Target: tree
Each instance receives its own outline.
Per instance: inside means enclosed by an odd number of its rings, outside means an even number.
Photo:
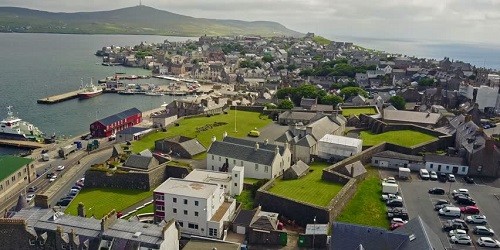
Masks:
[[[278,90],[276,93],[276,97],[279,99],[284,99],[288,97],[292,97],[292,95],[294,92],[294,88],[290,87],[286,87],[288,88],[283,88]]]
[[[285,99],[283,100],[278,104],[278,108],[281,109],[292,109],[294,106],[293,102],[288,99]]]
[[[400,110],[404,110],[405,108],[406,102],[403,97],[399,96],[395,95],[397,96],[392,96],[389,100],[389,101],[396,109]]]
[[[288,64],[287,70],[289,71],[293,71],[298,68],[297,67],[295,64],[290,64],[289,66]]]
[[[366,97],[368,97],[368,93],[366,91],[359,87],[344,87],[340,92],[340,96],[344,96],[345,101],[346,100],[352,97],[359,95]]]
[[[269,63],[274,61],[274,59],[272,55],[268,53],[267,53],[262,57],[262,61]]]
[[[418,85],[422,87],[428,87],[433,86],[435,82],[434,79],[429,78],[425,77],[423,78],[422,78],[418,81]]]
[[[336,105],[343,102],[343,101],[342,97],[338,96],[339,95],[327,94],[320,99],[320,103],[323,104],[327,105],[331,105],[335,107],[338,106]]]

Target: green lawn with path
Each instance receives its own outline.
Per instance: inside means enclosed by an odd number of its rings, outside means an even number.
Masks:
[[[249,132],[255,128],[261,128],[269,124],[272,120],[268,118],[268,117],[257,112],[237,111],[235,117],[235,110],[231,110],[226,114],[215,115],[210,117],[199,117],[183,119],[179,122],[179,126],[170,127],[166,132],[155,132],[141,138],[141,140],[132,142],[132,149],[134,153],[140,152],[146,149],[153,149],[155,140],[174,137],[180,135],[193,138],[197,138],[206,148],[210,145],[212,136],[216,136],[219,141],[222,137],[223,133],[227,132],[228,136],[237,137],[245,137]],[[235,132],[235,118],[236,116],[236,126],[237,132]]]
[[[367,171],[368,171],[366,179],[359,184],[356,192],[352,199],[348,203],[336,221],[384,228],[388,228],[389,222],[386,216],[386,206],[381,200],[382,189],[381,187],[379,174],[377,169],[372,167],[367,167]]]
[[[250,190],[244,189],[241,194],[235,197],[236,199],[236,201],[240,202],[242,205],[242,209],[249,210],[250,210],[254,208],[254,198],[253,198]]]
[[[377,110],[373,107],[342,107],[342,115],[345,117],[355,116],[359,116],[361,114],[370,115],[377,114]]]
[[[102,218],[106,214],[112,210],[121,211],[147,198],[152,196],[152,191],[134,190],[99,188],[84,188],[74,199],[64,212],[73,215],[77,215],[77,208],[79,203],[82,202],[85,206],[87,216],[89,217],[93,215],[98,219]]]
[[[390,131],[383,133],[378,134],[374,134],[369,131],[360,131],[360,137],[363,141],[363,146],[373,146],[383,142],[393,143],[401,146],[410,147],[426,142],[429,142],[438,138],[435,136],[417,131],[409,130],[399,130],[397,131]]]
[[[337,183],[329,182],[322,180],[322,170],[331,165],[323,162],[313,162],[310,166],[313,171],[298,179],[292,180],[286,180],[278,179],[274,182],[274,186],[269,189],[269,192],[292,199],[324,207],[328,205],[329,203],[341,189],[343,185]]]
[[[126,217],[123,218],[126,219],[127,219],[133,216],[145,213],[153,213],[154,211],[153,203],[150,204],[138,210],[134,213],[133,213]]]

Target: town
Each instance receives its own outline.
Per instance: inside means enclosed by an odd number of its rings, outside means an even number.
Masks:
[[[171,102],[148,112],[133,108],[89,123],[89,133],[60,144],[47,144],[36,150],[28,157],[0,156],[0,206],[4,214],[0,221],[0,240],[6,249],[363,249],[473,249],[500,246],[496,232],[500,232],[500,126],[500,76],[498,72],[447,58],[440,60],[412,57],[364,48],[349,42],[336,42],[308,33],[304,38],[252,36],[220,37],[203,36],[196,40],[122,46],[106,46],[96,52],[104,67],[117,65],[150,69],[153,77],[169,80],[165,90],[184,94]],[[107,92],[126,88],[118,75],[100,82],[98,87]]]

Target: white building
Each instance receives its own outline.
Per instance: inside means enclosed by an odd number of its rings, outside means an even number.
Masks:
[[[354,138],[347,137],[328,134],[321,138],[318,144],[318,157],[329,160],[330,159],[341,160],[349,157],[358,153],[362,151],[362,140]]]
[[[478,104],[478,108],[482,111],[486,108],[496,108],[497,102],[499,98],[499,87],[494,87],[494,88],[486,86],[482,86],[477,89],[476,103]]]
[[[230,171],[236,166],[240,166],[244,168],[244,174],[245,178],[265,179],[271,179],[280,175],[291,166],[291,153],[287,142],[284,146],[279,146],[266,142],[259,142],[225,136],[222,141],[213,140],[212,144],[207,153],[207,169],[222,172]]]
[[[225,191],[225,193],[231,196],[240,195],[243,189],[244,179],[244,167],[236,166],[232,168],[231,172],[222,172],[207,170],[199,169],[195,169],[188,174],[184,179],[192,181],[197,181],[217,184],[223,187]]]
[[[467,175],[468,171],[468,167],[466,162],[464,158],[460,157],[454,157],[442,155],[426,154],[424,157],[425,167],[428,171],[432,171],[445,173],[449,173],[461,175]]]
[[[179,225],[180,232],[189,235],[195,235],[214,238],[222,238],[224,227],[223,229],[224,222],[229,222],[234,213],[236,201],[232,199],[229,201],[225,199],[224,190],[223,186],[214,183],[200,182],[174,178],[170,178],[154,190],[154,213],[155,221],[168,220],[175,219]]]

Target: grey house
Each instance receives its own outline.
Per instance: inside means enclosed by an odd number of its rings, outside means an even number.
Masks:
[[[371,162],[373,166],[384,168],[398,169],[401,167],[409,168],[414,171],[417,171],[425,167],[424,160],[422,156],[408,155],[392,151],[383,151],[373,155]]]
[[[299,160],[299,161],[286,170],[283,175],[283,179],[297,179],[302,176],[306,174],[307,174],[309,167],[307,164]]]
[[[194,156],[202,153],[206,151],[206,148],[196,139],[182,136],[178,136],[173,138],[167,139],[162,139],[155,141],[155,150],[174,156],[179,157],[191,159]]]

